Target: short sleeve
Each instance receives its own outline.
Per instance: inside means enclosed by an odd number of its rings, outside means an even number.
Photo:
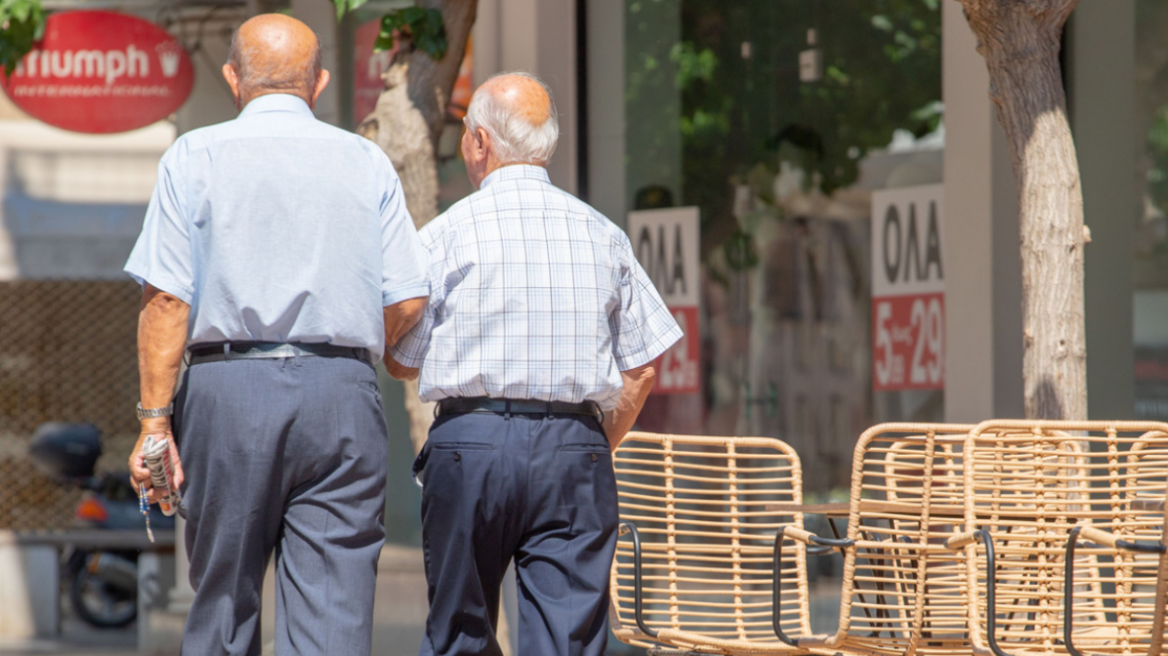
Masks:
[[[624,251],[619,293],[619,304],[609,315],[614,360],[621,371],[626,371],[648,364],[662,354],[682,337],[683,333],[646,273],[633,256],[631,246],[627,245]]]
[[[165,156],[159,166],[157,181],[147,209],[141,233],[124,268],[127,273],[142,285],[149,284],[191,305],[193,297],[194,279],[189,224],[182,202],[183,198],[179,185],[180,178],[172,169],[172,162]]]
[[[388,348],[394,360],[403,366],[413,368],[421,368],[429,349],[432,332],[435,326],[438,310],[444,302],[443,268],[445,261],[445,252],[434,252],[444,244],[442,238],[431,242],[428,239],[423,247],[428,260],[429,299],[422,317],[414,327],[393,346]],[[423,236],[430,237],[426,233],[436,224],[432,223],[422,229]]]
[[[382,242],[382,306],[389,306],[404,300],[426,296],[430,293],[427,278],[427,256],[404,201],[404,193],[400,180],[386,158],[385,163],[387,171],[387,187],[381,199],[380,214]]]

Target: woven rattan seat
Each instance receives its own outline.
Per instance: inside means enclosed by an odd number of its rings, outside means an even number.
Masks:
[[[630,432],[615,453],[622,530],[611,574],[611,616],[613,632],[620,640],[644,647],[662,646],[724,654],[784,654],[807,653],[778,641],[772,627],[773,593],[773,544],[779,526],[803,527],[803,514],[767,509],[771,504],[802,504],[800,459],[787,444],[771,438],[678,436]],[[809,633],[807,580],[804,545],[788,540],[783,548],[784,565],[778,578],[785,594],[780,612],[781,625],[795,636]],[[634,569],[634,536],[639,540],[642,570],[639,591]],[[642,597],[642,616],[639,624],[635,610],[637,594]]]

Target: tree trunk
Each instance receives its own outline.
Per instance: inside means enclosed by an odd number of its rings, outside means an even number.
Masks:
[[[1009,143],[1020,199],[1024,354],[1023,369],[1026,417],[1045,419],[1085,419],[1087,415],[1086,365],[1083,279],[1085,234],[1079,173],[1074,145],[1067,118],[1059,57],[1062,27],[1079,0],[960,0],[971,28],[978,38],[978,50],[987,62],[991,83],[990,94]]]
[[[438,178],[436,148],[445,123],[446,108],[464,56],[466,43],[475,19],[477,0],[419,0],[416,5],[441,9],[449,47],[444,57],[438,61],[407,43],[403,43],[389,69],[384,75],[385,87],[372,113],[361,122],[356,131],[379,145],[390,158],[401,179],[408,209],[418,229],[438,215]],[[409,417],[411,441],[416,454],[425,442],[433,417],[433,404],[419,401],[417,382],[406,382],[405,387],[405,407]]]

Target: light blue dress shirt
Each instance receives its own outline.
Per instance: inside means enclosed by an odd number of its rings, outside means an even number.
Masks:
[[[379,359],[384,350],[383,306],[428,294],[425,253],[406,207],[400,180],[385,154],[368,140],[316,120],[307,104],[297,96],[274,94],[252,99],[237,119],[184,134],[170,147],[161,160],[157,181],[140,236],[124,269],[127,273],[191,304],[188,345],[234,341],[321,343],[366,348]]]
[[[483,180],[479,191],[464,199],[421,229],[422,241],[429,254],[431,293],[423,318],[390,352],[399,364],[420,369],[419,388],[421,400],[434,401],[452,397],[482,397],[574,402],[592,400],[608,411],[616,405],[624,384],[619,373],[650,363],[682,337],[682,331],[636,259],[628,235],[593,208],[551,184],[545,168],[513,164],[499,168]]]

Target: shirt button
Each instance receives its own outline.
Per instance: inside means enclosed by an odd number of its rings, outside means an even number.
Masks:
[[[594,453],[592,454],[591,455],[591,459],[594,463],[598,461],[598,454]]]
[[[454,459],[456,462],[461,460],[461,453],[456,451],[453,455]]]

